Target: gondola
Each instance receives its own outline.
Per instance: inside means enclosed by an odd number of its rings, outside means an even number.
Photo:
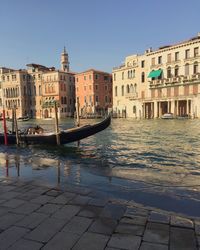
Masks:
[[[74,128],[60,131],[59,135],[60,139],[60,144],[65,144],[81,140],[97,133],[105,129],[110,125],[111,121],[111,115],[110,115],[102,121],[95,124],[90,125],[86,125],[79,127]],[[32,134],[30,134],[26,131],[27,132],[20,132],[19,135],[19,139],[20,143],[27,144],[42,144],[55,145],[57,144],[56,135],[55,133],[48,133],[44,132]],[[7,133],[8,144],[16,144],[16,135],[12,133]],[[0,132],[0,144],[4,144],[4,134]]]

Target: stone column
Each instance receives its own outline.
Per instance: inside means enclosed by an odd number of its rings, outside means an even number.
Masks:
[[[154,115],[153,113],[154,118],[157,118],[158,116],[158,105],[157,101],[154,101]]]
[[[173,99],[171,102],[171,111],[174,115],[175,113],[175,101]]]

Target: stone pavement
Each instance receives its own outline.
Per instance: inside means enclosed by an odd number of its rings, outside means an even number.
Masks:
[[[62,190],[58,187],[52,187],[43,185],[39,185],[33,181],[25,181],[13,179],[0,179],[0,250],[6,249],[15,250],[36,250],[40,249],[49,250],[113,250],[121,249],[132,250],[165,250],[169,249],[174,250],[200,250],[200,218],[188,218],[175,214],[149,208],[146,208],[130,202],[126,202],[103,196],[93,190],[81,187],[69,186]]]

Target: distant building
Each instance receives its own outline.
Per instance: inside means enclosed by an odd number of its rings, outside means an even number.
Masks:
[[[89,70],[79,73],[75,75],[76,96],[76,100],[80,101],[79,102],[80,114],[82,116],[86,116],[90,114],[103,114],[107,112],[108,108],[112,108],[112,75],[106,72],[99,71],[94,69],[89,69]]]
[[[163,46],[154,51],[151,48],[145,51],[144,55],[135,55],[126,57],[125,64],[122,65],[113,69],[113,110],[118,117],[152,118],[160,117],[165,113],[172,113],[176,116],[181,116],[200,117],[200,42],[200,33],[197,36],[185,41],[172,45]]]
[[[61,56],[61,70],[57,70],[53,67],[47,67],[36,63],[27,64],[27,70],[16,70],[5,68],[0,68],[0,114],[2,114],[3,106],[7,117],[12,117],[12,108],[16,108],[17,117],[25,116],[27,115],[33,118],[43,118],[54,117],[55,114],[54,109],[54,102],[56,102],[58,106],[58,117],[61,118],[73,116],[75,108],[75,82],[74,73],[69,71],[69,66],[68,55],[64,47],[64,50]]]

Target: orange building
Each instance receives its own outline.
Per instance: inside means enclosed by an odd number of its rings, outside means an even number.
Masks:
[[[86,116],[96,114],[103,114],[107,112],[108,108],[112,108],[112,75],[106,72],[104,72],[92,69],[89,69],[89,70],[76,74],[75,79],[76,97],[76,101],[80,102],[79,103],[79,114],[82,116]]]

